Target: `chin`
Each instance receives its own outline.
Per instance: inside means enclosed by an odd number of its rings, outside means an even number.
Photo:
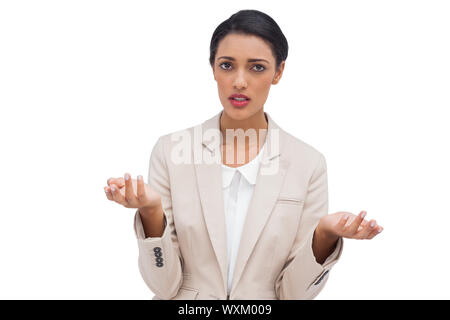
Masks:
[[[253,114],[246,109],[247,108],[239,109],[232,106],[229,107],[225,108],[224,109],[225,114],[226,113],[228,117],[233,119],[234,120],[244,120],[250,117]]]

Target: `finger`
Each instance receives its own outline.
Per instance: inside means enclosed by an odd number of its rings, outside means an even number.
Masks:
[[[347,229],[357,218],[358,220],[358,215],[353,214],[349,213],[347,214],[349,214],[349,218],[347,222],[346,227]]]
[[[359,227],[358,228],[357,232],[359,232],[367,225],[368,221],[364,219],[361,223]]]
[[[125,206],[127,203],[124,197],[120,191],[120,190],[116,185],[112,184],[111,187],[111,193],[114,201]]]
[[[139,201],[143,201],[146,197],[145,188],[143,179],[142,175],[138,175],[137,180],[137,197]]]
[[[372,232],[368,235],[367,239],[371,239],[375,237],[377,235],[383,231],[383,228],[380,226],[375,226]]]
[[[371,220],[370,223],[366,223],[364,227],[362,227],[361,231],[358,232],[356,236],[357,236],[358,239],[366,239],[373,230],[376,225],[376,220]]]
[[[349,214],[345,214],[341,216],[340,220],[339,220],[337,225],[338,229],[338,230],[343,231],[345,228],[345,226],[347,222],[349,219],[350,215]]]
[[[108,186],[111,186],[111,184],[114,184],[120,188],[124,186],[125,184],[124,180],[121,176],[120,178],[109,178],[107,181]]]
[[[357,232],[358,228],[364,219],[365,215],[366,217],[366,213],[365,211],[361,211],[360,213],[353,221],[348,227],[347,225],[345,232],[346,232],[348,236],[353,236]]]
[[[111,192],[109,185],[108,187],[104,187],[105,194],[106,196],[109,200],[113,200]]]
[[[134,194],[132,182],[130,175],[127,173],[126,172],[124,176],[125,184],[125,201],[130,204],[133,203],[137,202],[136,195]]]

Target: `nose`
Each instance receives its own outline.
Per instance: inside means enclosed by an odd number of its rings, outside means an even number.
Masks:
[[[236,77],[233,84],[234,88],[239,89],[237,90],[245,89],[247,86],[247,82],[244,76],[244,74],[241,70],[241,72],[237,72]]]

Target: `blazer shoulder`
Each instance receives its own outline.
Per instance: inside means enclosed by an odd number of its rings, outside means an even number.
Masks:
[[[291,134],[283,130],[284,135],[286,140],[290,146],[289,150],[294,153],[293,156],[300,157],[298,156],[304,157],[310,159],[314,162],[319,161],[322,157],[325,158],[323,153],[314,147],[310,144],[299,138],[294,136]]]
[[[167,148],[179,142],[180,139],[187,138],[191,140],[193,139],[194,129],[200,125],[202,124],[196,124],[196,125],[188,127],[178,130],[163,134],[157,139],[157,143],[161,143],[164,147],[165,148]]]

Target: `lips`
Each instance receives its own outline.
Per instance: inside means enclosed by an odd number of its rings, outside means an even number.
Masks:
[[[244,101],[241,99],[250,100],[250,98],[243,94],[233,94],[229,96],[229,99],[231,99],[235,101]],[[238,98],[239,99],[234,99],[234,98]]]

